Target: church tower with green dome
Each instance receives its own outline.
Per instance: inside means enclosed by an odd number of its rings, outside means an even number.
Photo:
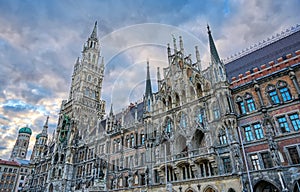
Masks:
[[[26,159],[27,152],[31,135],[32,135],[32,130],[27,126],[20,129],[18,135],[16,142],[12,151],[10,159],[14,160],[15,159]]]

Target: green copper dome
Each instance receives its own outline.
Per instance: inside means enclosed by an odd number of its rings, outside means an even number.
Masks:
[[[28,127],[24,127],[20,129],[19,132],[20,133],[26,133],[31,135],[32,134],[32,130]]]
[[[42,135],[40,132],[38,135],[37,133],[36,139],[39,139]]]

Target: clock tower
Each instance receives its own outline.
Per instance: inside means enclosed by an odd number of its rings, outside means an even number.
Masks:
[[[92,32],[83,46],[82,55],[81,59],[78,57],[75,63],[73,72],[71,85],[68,100],[64,100],[61,107],[59,122],[59,127],[62,133],[67,125],[64,123],[68,122],[79,134],[83,138],[88,137],[89,134],[97,129],[97,126],[99,122],[103,117],[105,113],[105,101],[101,99],[101,95],[102,85],[104,74],[104,58],[100,54],[100,43],[97,34],[97,23],[96,21]],[[67,136],[67,131],[66,134],[61,133],[59,138],[62,142],[66,136],[66,138],[71,136]]]

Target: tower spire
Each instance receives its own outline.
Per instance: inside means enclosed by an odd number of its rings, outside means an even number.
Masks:
[[[97,21],[96,21],[92,32],[90,38],[95,39],[97,38]]]
[[[48,123],[49,117],[48,115],[45,122],[45,123],[43,127],[42,133],[43,135],[47,136]]]
[[[109,115],[112,116],[113,116],[113,104],[111,102],[111,107]]]
[[[151,98],[152,94],[152,90],[150,77],[149,66],[149,59],[147,59],[147,70],[146,85],[145,96],[148,97],[150,96]]]
[[[221,61],[218,54],[213,38],[211,33],[209,25],[207,25],[209,39],[209,43],[211,56],[211,60],[212,64],[221,63]]]

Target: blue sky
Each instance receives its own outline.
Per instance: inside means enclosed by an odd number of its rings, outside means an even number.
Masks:
[[[299,13],[300,1],[296,0],[283,1],[279,0],[249,1],[239,0],[209,0],[205,1],[195,0],[174,1],[170,0],[159,1],[125,0],[93,0],[88,1],[66,0],[61,1],[31,0],[0,0],[0,127],[1,131],[0,140],[0,158],[8,158],[16,137],[19,128],[29,124],[33,131],[30,146],[30,152],[35,141],[35,137],[41,130],[47,115],[50,116],[49,134],[53,133],[57,120],[57,114],[62,100],[67,99],[73,66],[76,58],[81,56],[82,45],[90,34],[95,21],[98,20],[98,33],[101,44],[101,55],[105,57],[106,64],[102,98],[107,101],[107,107],[113,101],[116,112],[126,107],[129,103],[141,99],[144,91],[146,60],[150,60],[152,84],[155,92],[156,67],[165,68],[167,63],[166,52],[166,43],[172,43],[172,34],[178,41],[178,36],[183,36],[186,55],[191,53],[194,58],[194,46],[199,46],[203,65],[207,67],[209,59],[206,28],[207,22],[211,27],[220,56],[225,58],[271,36],[299,23]]]

